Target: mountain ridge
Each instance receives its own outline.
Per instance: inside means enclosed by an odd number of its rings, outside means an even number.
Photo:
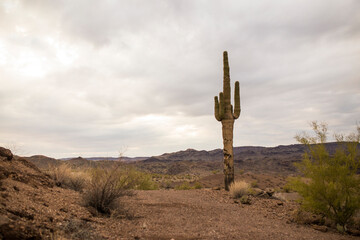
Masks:
[[[157,156],[138,158],[122,158],[125,163],[132,165],[137,168],[148,172],[174,175],[179,174],[199,174],[211,171],[221,171],[222,167],[223,153],[223,149],[216,149],[208,151],[204,150],[197,150],[189,148],[189,149],[179,151],[171,153],[166,153]],[[292,144],[290,145],[281,145],[274,147],[248,146],[234,147],[234,162],[236,169],[246,170],[247,171],[268,172],[284,174],[292,174],[296,172],[295,163],[301,161],[306,148],[304,144]],[[80,157],[67,160],[54,159],[39,155],[26,158],[42,169],[53,165],[57,165],[65,162],[75,167],[81,166],[88,167],[96,166],[111,167],[117,162],[118,158],[111,160],[108,158],[95,158],[98,160],[92,160],[93,158],[84,158]],[[333,154],[338,144],[334,142],[324,144],[330,153]]]

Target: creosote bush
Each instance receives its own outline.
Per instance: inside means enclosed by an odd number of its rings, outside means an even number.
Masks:
[[[233,198],[240,198],[249,194],[250,188],[250,184],[244,181],[236,181],[230,185],[230,194],[231,194]]]
[[[314,212],[334,221],[342,231],[346,231],[347,225],[351,223],[353,217],[360,208],[360,178],[357,173],[360,167],[360,161],[358,152],[358,146],[360,138],[360,126],[357,127],[357,133],[353,133],[345,137],[342,135],[335,135],[338,145],[336,152],[331,156],[325,145],[327,138],[327,126],[325,123],[319,124],[316,122],[312,122],[312,127],[315,133],[315,137],[305,134],[297,135],[296,139],[307,146],[307,151],[305,152],[303,161],[296,165],[304,177],[293,178],[290,182],[290,186],[302,196],[301,204],[304,209]]]

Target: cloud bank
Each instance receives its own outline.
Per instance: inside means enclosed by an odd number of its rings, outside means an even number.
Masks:
[[[272,146],[295,143],[294,135],[300,131],[308,128],[307,123],[312,120],[327,121],[331,129],[342,132],[352,131],[360,115],[360,17],[357,11],[360,7],[360,2],[355,0],[287,1],[283,0],[269,1],[160,1],[133,0],[129,1],[45,1],[41,0],[23,1],[3,0],[0,5],[0,144],[18,145],[24,155],[42,154],[54,157],[85,156],[116,156],[119,150],[130,156],[150,156],[188,148],[209,149],[222,148],[221,125],[213,117],[213,97],[222,91],[222,51],[228,50],[232,82],[240,81],[242,114],[235,123],[234,142],[236,146],[253,145]]]

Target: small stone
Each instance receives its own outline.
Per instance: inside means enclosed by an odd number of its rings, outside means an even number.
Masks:
[[[262,189],[258,188],[252,188],[251,194],[255,196],[260,196],[264,194],[264,191]]]
[[[327,230],[329,229],[325,226],[316,225],[312,225],[312,228],[318,231],[325,232],[329,231]]]
[[[265,191],[270,197],[275,193],[275,190],[272,188],[266,188]]]
[[[1,196],[2,198],[6,198],[5,199],[9,197],[9,194],[7,193],[2,193]]]
[[[69,211],[67,209],[63,208],[61,208],[60,211],[67,213]]]

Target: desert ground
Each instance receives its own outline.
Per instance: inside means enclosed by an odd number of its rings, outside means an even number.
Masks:
[[[223,175],[217,171],[210,172],[205,176],[198,176],[196,182],[201,183],[202,189],[177,190],[172,187],[155,190],[135,190],[129,195],[122,197],[119,201],[119,209],[113,212],[111,216],[99,214],[93,209],[84,206],[81,192],[57,186],[54,180],[27,159],[19,157],[13,157],[10,161],[5,157],[1,157],[0,162],[0,239],[169,239],[319,239],[360,239],[358,230],[354,228],[352,234],[340,234],[334,227],[319,224],[318,216],[310,215],[302,216],[294,193],[287,193],[281,190],[286,182],[286,177],[280,174],[258,173],[251,171],[240,171],[235,177],[253,183],[257,189],[262,189],[261,193],[249,196],[249,202],[245,204],[234,198],[228,192],[223,189],[222,179]]]

